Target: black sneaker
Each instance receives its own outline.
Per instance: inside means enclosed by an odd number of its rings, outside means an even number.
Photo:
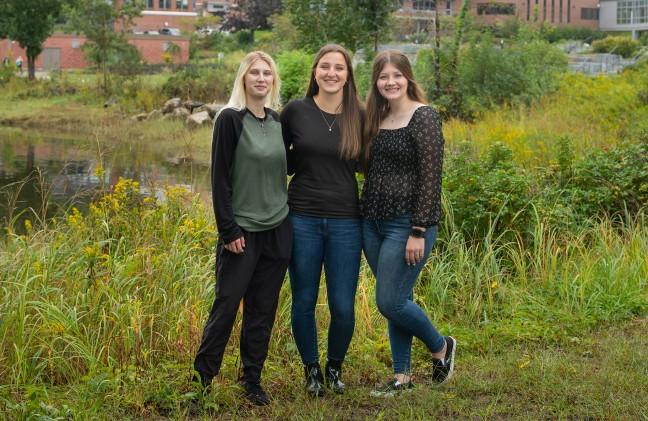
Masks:
[[[445,356],[442,360],[434,358],[432,360],[433,364],[432,371],[432,380],[438,384],[436,385],[441,385],[451,378],[454,370],[454,362],[457,343],[455,339],[450,336],[445,336],[446,346],[446,351]]]
[[[340,394],[344,392],[346,386],[341,380],[341,365],[338,363],[333,363],[329,361],[326,365],[325,370],[325,381],[328,387],[336,393]]]
[[[324,395],[324,381],[323,377],[319,363],[315,363],[311,364],[304,365],[306,383],[305,388],[308,394],[314,397],[320,397]]]
[[[413,382],[409,381],[405,383],[400,383],[397,379],[392,379],[384,385],[377,388],[370,392],[371,397],[392,397],[397,395],[403,392],[410,391],[414,387]]]
[[[249,401],[255,405],[260,406],[264,406],[270,404],[270,399],[259,383],[256,383],[244,381],[241,384],[244,390],[244,395]]]

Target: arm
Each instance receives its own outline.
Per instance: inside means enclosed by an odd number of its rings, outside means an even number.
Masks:
[[[427,228],[438,224],[441,216],[441,197],[444,142],[440,119],[438,113],[430,107],[426,106],[418,109],[413,117],[411,132],[416,148],[417,170],[419,177],[419,190],[416,196],[411,223],[413,227]]]
[[[226,245],[243,236],[243,232],[234,219],[234,214],[232,206],[232,167],[236,148],[240,134],[242,123],[238,121],[235,110],[225,109],[218,115],[214,127],[212,139],[212,154],[211,173],[213,206],[219,233]]]
[[[280,115],[280,123],[281,121],[283,139],[286,152],[287,170],[287,175],[293,175],[295,172],[295,156],[293,148],[292,150],[293,143],[292,130],[291,132],[290,122],[293,111],[292,103],[288,103],[282,111]]]

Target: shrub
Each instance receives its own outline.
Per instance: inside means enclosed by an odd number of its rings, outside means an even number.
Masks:
[[[220,63],[206,67],[189,66],[171,76],[163,86],[162,91],[169,97],[178,97],[206,102],[216,101],[226,101],[229,96],[236,72],[238,64],[236,66],[226,63]]]
[[[540,33],[543,39],[551,43],[553,43],[564,40],[580,40],[590,44],[595,41],[605,38],[606,34],[600,31],[594,29],[581,27],[552,26],[545,23],[540,29]]]
[[[633,57],[639,50],[641,46],[639,42],[628,37],[618,36],[613,36],[593,42],[592,47],[593,51],[597,53],[610,53],[619,55],[625,58]]]
[[[302,97],[306,90],[310,75],[310,70],[312,63],[312,56],[304,51],[298,50],[292,50],[280,53],[276,58],[282,82],[281,95],[283,103],[286,103],[292,99]]]
[[[483,157],[477,157],[472,146],[464,142],[456,152],[449,157],[444,174],[444,193],[452,210],[455,227],[467,237],[474,240],[482,238],[492,229],[493,236],[503,235],[507,237],[514,234],[508,230],[524,233],[527,229],[529,219],[530,177],[514,164],[511,150],[499,143],[494,144]]]

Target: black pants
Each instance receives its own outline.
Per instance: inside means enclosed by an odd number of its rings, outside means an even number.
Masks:
[[[217,244],[215,300],[203,333],[202,341],[194,362],[194,368],[200,375],[203,382],[208,383],[219,373],[225,348],[231,333],[240,301],[244,299],[244,307],[240,345],[241,360],[244,368],[243,380],[250,382],[259,382],[264,362],[267,356],[271,331],[273,326],[280,292],[289,261],[292,247],[292,227],[287,217],[278,228],[259,232],[245,232],[245,248],[242,254],[231,253],[225,249],[221,239]]]

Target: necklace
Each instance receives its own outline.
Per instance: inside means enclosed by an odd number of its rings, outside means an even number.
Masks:
[[[259,117],[250,110],[248,108],[248,110],[253,117],[257,122],[259,126],[261,129],[263,136],[266,136],[265,122],[267,118],[267,114],[266,113],[263,117]]]
[[[337,118],[337,114],[335,115],[333,120],[330,124],[319,106],[315,100],[314,98],[313,101],[314,102],[315,102],[316,107],[320,113],[320,114],[325,122],[326,126],[328,127],[328,131],[331,132],[332,132],[332,128],[335,123]],[[339,106],[335,109],[339,108]]]

